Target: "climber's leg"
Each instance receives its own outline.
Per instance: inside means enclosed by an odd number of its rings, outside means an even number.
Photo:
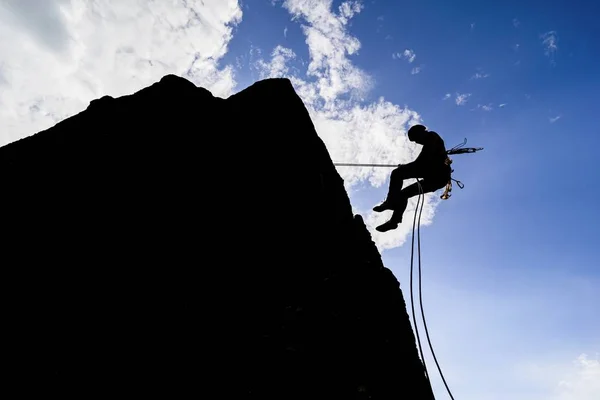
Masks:
[[[413,162],[405,165],[400,165],[391,172],[390,181],[387,198],[383,203],[373,208],[374,211],[379,212],[387,210],[392,210],[396,208],[396,203],[403,200],[401,195],[403,184],[403,180],[411,178],[421,177],[420,171]]]
[[[404,212],[405,212],[409,198],[417,196],[422,192],[425,193],[432,192],[442,187],[441,179],[428,179],[430,178],[420,180],[421,190],[419,187],[419,182],[416,182],[403,189],[399,195],[393,214],[389,221],[377,227],[376,230],[383,232],[390,230],[396,229],[398,225],[402,222]]]

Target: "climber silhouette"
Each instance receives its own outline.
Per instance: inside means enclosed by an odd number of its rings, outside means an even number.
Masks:
[[[395,229],[402,220],[409,198],[420,194],[418,181],[403,189],[403,179],[419,178],[423,193],[433,192],[445,186],[451,178],[451,169],[444,141],[436,132],[427,130],[424,125],[414,125],[408,131],[409,140],[422,145],[422,150],[415,160],[407,164],[401,164],[391,172],[389,188],[387,197],[383,203],[372,209],[377,212],[388,210],[394,211],[390,220],[375,228],[380,232],[384,232]]]

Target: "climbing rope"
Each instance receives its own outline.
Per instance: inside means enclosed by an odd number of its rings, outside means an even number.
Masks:
[[[420,337],[416,321],[414,304],[413,287],[413,280],[414,272],[413,274],[414,256],[414,240],[415,236],[414,234],[416,222],[417,214],[417,210],[419,209],[419,205],[423,196],[422,192],[422,188],[419,180],[417,179],[419,190],[419,194],[417,200],[413,222],[412,235],[412,240],[410,266],[410,293],[412,314],[416,336],[420,355],[423,365],[426,377],[433,396],[433,390],[426,365],[425,358],[423,354]],[[419,285],[422,283],[419,277]],[[420,224],[420,214],[419,216],[419,226]],[[419,272],[420,275],[420,269]]]
[[[412,235],[411,260],[410,271],[410,290],[412,314],[418,345],[426,376],[428,380],[432,394],[433,396],[433,390],[427,369],[418,331],[414,308],[413,290],[414,240],[414,234],[416,222],[418,222],[417,231],[418,265],[418,276],[419,282],[418,286],[419,292],[419,298],[421,314],[429,347],[443,382],[451,399],[455,400],[448,386],[434,351],[430,338],[426,322],[422,298],[422,280],[421,253],[420,226],[421,216],[424,204],[424,193],[419,179],[417,177],[417,182],[419,189],[419,194],[415,211],[415,215],[413,220]],[[419,212],[418,221],[417,220],[417,211],[419,208],[419,202],[421,205]]]
[[[410,293],[412,314],[417,342],[425,374],[429,384],[432,395],[435,399],[423,352],[415,315],[413,289],[414,251],[415,226],[417,229],[418,276],[419,282],[418,285],[420,309],[427,340],[436,365],[446,389],[451,399],[455,400],[446,381],[434,351],[430,338],[426,322],[422,298],[422,278],[421,251],[420,229],[422,212],[424,204],[424,192],[419,178],[416,178],[419,190],[413,221],[412,234],[412,240],[410,264]],[[396,167],[399,165],[391,164],[370,164],[348,163],[333,163],[337,166],[357,166],[380,167]],[[451,149],[447,154],[458,154],[478,151],[482,148],[473,149],[469,148],[461,148],[466,142],[466,138],[463,143]],[[465,185],[456,179],[450,178],[462,189]],[[417,219],[417,209],[418,211],[418,222]],[[419,203],[421,207],[419,210]]]

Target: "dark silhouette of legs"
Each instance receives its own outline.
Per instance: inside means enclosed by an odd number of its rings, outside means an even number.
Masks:
[[[398,224],[402,222],[403,215],[408,203],[409,198],[419,195],[421,192],[426,193],[433,192],[445,186],[449,178],[440,174],[439,176],[428,177],[420,180],[421,189],[419,189],[419,182],[416,182],[401,190],[393,200],[393,214],[390,220],[376,228],[378,231],[383,232],[397,228]]]
[[[422,178],[422,173],[418,167],[413,163],[403,165],[400,165],[391,172],[389,188],[387,197],[383,203],[373,208],[374,211],[379,212],[387,210],[392,210],[396,208],[396,203],[403,200],[401,195],[404,179],[415,178]]]

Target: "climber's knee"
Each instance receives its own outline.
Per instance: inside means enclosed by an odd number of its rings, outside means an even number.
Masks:
[[[403,180],[401,166],[398,167],[393,170],[392,171],[390,175],[390,179],[396,181],[396,180],[400,181]]]

